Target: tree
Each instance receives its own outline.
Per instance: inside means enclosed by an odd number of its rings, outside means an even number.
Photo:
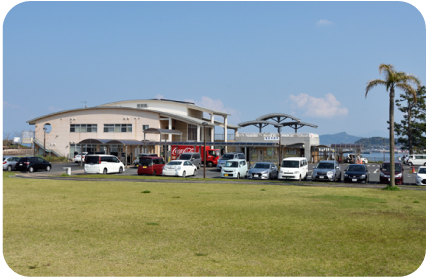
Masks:
[[[398,137],[398,143],[403,144],[402,149],[408,149],[410,154],[414,154],[414,149],[425,149],[426,147],[425,131],[426,127],[426,115],[425,117],[426,109],[426,87],[424,86],[417,90],[416,94],[417,102],[414,101],[414,97],[411,95],[406,93],[400,95],[400,99],[395,101],[398,108],[404,114],[404,118],[399,124],[395,122],[395,132]],[[406,100],[405,107],[403,104]]]
[[[386,86],[386,89],[389,93],[390,100],[389,103],[389,125],[390,153],[390,177],[390,187],[393,188],[395,187],[395,158],[394,154],[395,150],[394,129],[394,107],[395,89],[398,88],[409,94],[413,95],[415,102],[416,100],[416,91],[411,84],[415,84],[420,88],[420,82],[415,76],[401,72],[396,71],[393,65],[389,64],[380,64],[379,67],[379,73],[384,72],[385,80],[377,79],[369,81],[366,88],[365,99],[369,91],[373,88],[379,85]]]

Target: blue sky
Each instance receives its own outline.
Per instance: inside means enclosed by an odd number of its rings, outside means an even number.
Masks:
[[[88,107],[121,100],[161,98],[193,101],[199,105],[232,113],[229,123],[237,124],[273,112],[287,113],[299,117],[302,121],[318,125],[317,129],[305,127],[298,132],[311,132],[321,134],[332,134],[344,131],[352,135],[367,137],[387,135],[389,97],[384,87],[374,88],[365,100],[365,87],[368,80],[380,78],[378,67],[381,63],[393,64],[396,70],[414,74],[426,83],[426,34],[424,17],[413,5],[400,2],[124,2],[26,2],[15,6],[6,16],[3,27],[3,132],[9,132],[33,129],[25,121],[54,112],[82,107],[86,101]],[[253,127],[245,127],[240,132],[258,131]],[[295,132],[287,126],[282,132]],[[396,111],[396,122],[403,116]],[[271,126],[265,131],[276,131]]]

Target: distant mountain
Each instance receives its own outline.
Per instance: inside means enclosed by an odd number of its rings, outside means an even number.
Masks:
[[[358,140],[362,139],[362,137],[360,137],[349,135],[345,132],[341,132],[341,133],[326,135],[320,135],[320,144],[325,145],[335,144],[346,143],[354,143]]]

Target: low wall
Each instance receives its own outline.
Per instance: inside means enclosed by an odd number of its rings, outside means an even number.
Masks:
[[[3,156],[32,156],[34,153],[32,149],[7,149],[3,150]]]

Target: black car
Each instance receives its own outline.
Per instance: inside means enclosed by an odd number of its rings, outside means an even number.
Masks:
[[[362,164],[350,164],[346,169],[344,175],[344,182],[355,182],[368,183],[369,179],[369,175],[368,170],[366,165]]]
[[[15,168],[19,171],[29,171],[30,173],[39,170],[43,170],[50,171],[52,167],[51,163],[50,163],[42,158],[38,157],[24,157],[19,160],[16,164]]]

